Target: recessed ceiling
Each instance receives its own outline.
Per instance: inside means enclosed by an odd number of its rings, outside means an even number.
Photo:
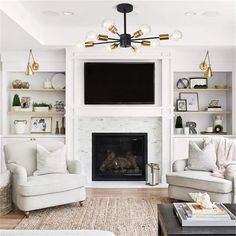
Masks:
[[[147,24],[151,26],[152,30],[151,35],[163,33],[170,33],[177,29],[183,32],[183,39],[178,42],[161,42],[161,45],[200,46],[231,46],[235,45],[235,30],[236,26],[235,21],[235,0],[210,0],[206,1],[200,0],[137,0],[128,2],[134,4],[134,12],[127,15],[128,32],[132,33],[137,30],[140,25]],[[40,1],[37,0],[33,1],[17,1],[17,5],[12,1],[3,1],[2,11],[3,10],[31,35],[45,45],[75,45],[79,42],[84,42],[87,31],[96,31],[102,33],[108,33],[101,26],[102,21],[107,18],[113,19],[121,33],[123,30],[123,16],[115,10],[115,6],[122,1],[105,0],[101,1],[81,0]],[[195,12],[191,17],[187,17],[185,12]],[[74,14],[63,14],[63,12],[71,12]],[[49,11],[49,15],[44,13]]]

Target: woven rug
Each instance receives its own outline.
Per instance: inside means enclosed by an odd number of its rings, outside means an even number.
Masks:
[[[157,208],[157,203],[168,203],[168,198],[151,198],[145,199],[133,197],[96,197],[86,200],[86,201],[83,207],[79,207],[78,203],[71,204],[50,208],[30,212],[30,218],[25,218],[17,225],[16,229],[33,230],[39,229],[42,230],[72,230],[87,229],[106,230],[114,232],[116,236],[151,236],[158,235]]]

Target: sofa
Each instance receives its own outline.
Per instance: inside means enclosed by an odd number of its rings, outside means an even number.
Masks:
[[[23,142],[11,143],[4,146],[6,165],[12,175],[12,181],[13,203],[28,216],[30,211],[69,203],[78,202],[82,203],[86,198],[85,185],[85,176],[82,175],[80,162],[76,160],[68,160],[66,161],[68,173],[58,173],[39,175],[34,176],[33,174],[37,168],[37,143],[34,141],[25,141]],[[60,142],[49,142],[40,144],[51,152],[61,148],[64,144]]]
[[[173,162],[172,168],[172,172],[166,175],[168,186],[168,193],[170,198],[174,200],[192,201],[191,196],[190,198],[189,193],[207,192],[213,202],[230,203],[236,203],[236,165],[229,165],[226,167],[225,174],[224,178],[216,177],[212,175],[212,172],[204,171],[190,170],[186,168],[188,159],[180,159]],[[203,145],[200,142],[199,145]]]

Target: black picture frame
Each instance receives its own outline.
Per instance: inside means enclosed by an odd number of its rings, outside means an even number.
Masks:
[[[176,102],[176,110],[180,112],[187,112],[187,100],[185,99],[177,99]]]

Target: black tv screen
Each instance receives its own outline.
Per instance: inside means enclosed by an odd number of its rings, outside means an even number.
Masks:
[[[84,66],[84,96],[85,104],[154,104],[154,73],[155,67],[154,63],[85,63]]]

